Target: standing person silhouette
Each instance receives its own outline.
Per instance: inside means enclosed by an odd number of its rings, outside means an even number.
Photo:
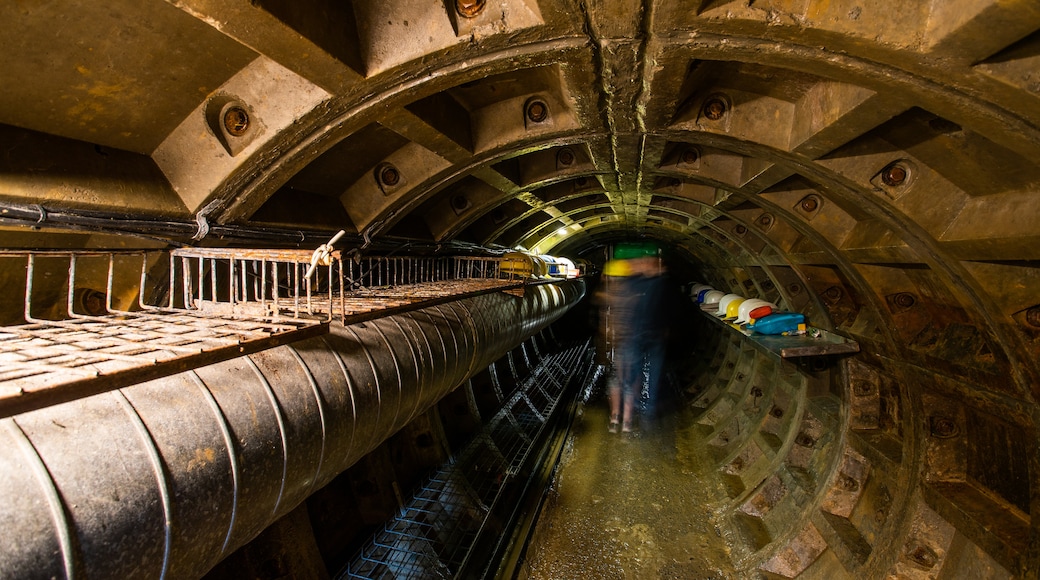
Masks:
[[[632,318],[635,298],[630,288],[629,279],[631,273],[629,261],[615,259],[607,263],[604,269],[605,276],[603,289],[599,294],[601,309],[601,317],[605,322],[604,331],[612,365],[612,372],[608,379],[608,393],[611,410],[608,432],[617,433],[621,427],[622,417],[622,398],[625,406],[630,412],[634,405],[635,393],[622,388],[628,384],[622,378],[628,364],[628,353],[630,322]]]
[[[633,431],[637,399],[641,394],[647,396],[648,410],[653,413],[656,405],[657,389],[665,354],[664,287],[664,271],[659,258],[651,255],[625,260],[625,275],[609,279],[607,302],[610,313],[614,355],[613,360],[617,380],[611,382],[609,390],[611,409],[609,432],[617,432],[618,428],[624,433]]]

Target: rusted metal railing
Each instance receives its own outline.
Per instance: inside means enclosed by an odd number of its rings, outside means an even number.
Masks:
[[[171,251],[0,251],[0,287],[11,296],[24,292],[21,312],[15,312],[12,300],[0,326],[0,417],[150,380],[324,333],[330,322],[348,324],[486,292],[518,289],[525,281],[503,271],[498,257],[357,257],[330,251],[319,257],[309,250],[284,250],[185,248]]]

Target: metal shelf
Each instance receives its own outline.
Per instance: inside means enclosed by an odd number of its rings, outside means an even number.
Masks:
[[[331,295],[312,298],[306,313],[325,317],[330,312],[334,313],[332,318],[344,324],[354,323],[476,295],[499,291],[513,291],[524,288],[524,283],[514,280],[488,279],[470,279],[466,280],[449,280],[380,288],[362,288],[346,294],[336,292]],[[294,307],[292,299],[282,298],[275,304],[271,304],[271,313],[278,312],[283,316],[290,315]],[[213,307],[200,303],[200,309],[207,310]]]
[[[0,418],[174,374],[327,332],[328,324],[315,321],[283,321],[277,325],[265,320],[225,319],[184,312],[157,311],[130,315],[96,317],[66,321],[54,321],[0,328]]]
[[[757,334],[743,326],[739,326],[725,320],[721,319],[714,315],[715,308],[713,304],[709,310],[702,306],[701,313],[716,324],[741,335],[749,342],[764,352],[782,358],[792,358],[812,356],[847,354],[859,352],[860,348],[858,342],[827,331],[822,329],[816,329],[820,333],[818,337],[814,337],[807,335],[798,335],[790,336]]]
[[[7,319],[20,314],[21,322],[0,327],[0,418],[182,372],[328,332],[329,323],[348,324],[488,292],[522,290],[525,281],[503,275],[497,258],[464,257],[430,258],[347,258],[334,251],[308,276],[313,253],[307,250],[280,250],[187,248],[170,251],[0,251],[0,276],[9,295],[25,292],[21,313],[5,312]]]

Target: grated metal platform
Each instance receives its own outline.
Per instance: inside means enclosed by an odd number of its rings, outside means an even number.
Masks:
[[[330,323],[348,324],[486,292],[521,289],[525,281],[502,273],[498,258],[468,257],[409,258],[405,257],[344,259],[337,250],[312,264],[315,253],[305,250],[210,249],[188,248],[166,251],[0,251],[0,287],[10,294],[23,296],[21,312],[4,312],[9,322],[0,327],[0,418],[169,375],[325,333]]]
[[[460,452],[455,459],[432,476],[390,522],[365,545],[340,575],[340,579],[376,579],[455,578],[471,563],[480,535],[494,526],[489,520],[504,489],[513,479],[518,477],[540,438],[550,416],[579,368],[591,368],[588,363],[589,345],[584,343],[544,357],[478,436]]]

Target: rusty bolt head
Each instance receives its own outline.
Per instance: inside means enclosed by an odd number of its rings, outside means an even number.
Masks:
[[[491,213],[491,219],[495,224],[499,224],[507,220],[507,215],[502,209],[496,208]]]
[[[470,205],[468,200],[465,196],[461,195],[456,195],[451,198],[451,204],[453,208],[457,211],[461,211],[467,209]]]
[[[903,292],[895,294],[892,298],[893,303],[900,308],[909,308],[914,306],[916,302],[916,297],[911,293]]]
[[[763,213],[756,219],[756,223],[761,229],[766,230],[770,228],[773,224],[775,220],[774,216],[769,213]]]
[[[938,562],[938,555],[934,550],[927,546],[919,545],[909,551],[907,554],[908,559],[913,563],[927,570],[932,569]]]
[[[837,286],[831,286],[824,291],[823,296],[827,301],[835,302],[841,299],[843,295],[843,292],[841,288]]]
[[[557,161],[559,165],[565,166],[569,166],[573,164],[575,160],[575,156],[573,151],[569,148],[564,148],[559,150],[557,154]]]
[[[773,417],[778,418],[782,418],[782,417],[784,413],[783,409],[774,406],[771,410],[770,413]]]
[[[700,154],[698,150],[693,148],[689,148],[684,150],[681,155],[680,159],[682,163],[690,165],[695,164],[699,160]]]
[[[100,316],[107,313],[107,298],[106,294],[96,290],[88,288],[77,288],[75,291],[78,301],[79,310],[82,312],[92,316]]]
[[[457,13],[462,16],[468,18],[473,18],[480,14],[485,7],[486,4],[486,0],[456,0],[455,5]]]
[[[240,106],[232,106],[225,111],[223,117],[223,125],[228,134],[238,137],[244,135],[248,129],[250,122],[249,116],[246,110]]]
[[[527,104],[525,112],[526,115],[529,120],[535,123],[540,123],[544,121],[548,118],[548,106],[542,100],[532,100]]]
[[[950,439],[958,436],[960,431],[956,422],[952,418],[941,416],[929,416],[930,435],[939,439]]]
[[[762,289],[768,291],[773,290],[775,287],[774,283],[770,280],[764,280],[761,284]]]
[[[88,314],[94,315],[103,314],[105,311],[104,302],[105,296],[98,292],[92,292],[85,297],[85,306]]]
[[[584,188],[588,186],[589,180],[586,176],[576,178],[575,183],[576,187],[580,188]]]
[[[819,208],[820,204],[820,200],[818,196],[814,195],[809,195],[800,200],[799,206],[803,211],[807,212],[811,212],[815,211]]]
[[[746,234],[747,230],[746,226],[742,225],[738,225],[736,226],[735,226],[734,230],[737,235],[742,235]]]
[[[859,483],[857,480],[843,473],[839,475],[837,484],[843,491],[854,492],[859,490]]]
[[[387,164],[382,165],[378,171],[378,179],[382,185],[391,187],[400,183],[400,173],[393,165]]]
[[[907,170],[902,164],[894,163],[883,169],[881,176],[882,182],[889,187],[896,187],[904,184],[909,174]]]
[[[1025,315],[1025,319],[1027,323],[1031,326],[1036,327],[1040,327],[1040,306],[1033,306],[1026,310]]]
[[[813,448],[816,442],[814,438],[808,434],[801,431],[795,438],[795,443],[800,446],[809,448]]]
[[[852,389],[855,395],[860,397],[869,396],[874,393],[874,385],[872,382],[865,380],[854,380],[852,383]]]
[[[802,288],[799,284],[795,283],[791,283],[787,288],[789,292],[793,294],[797,294],[801,292]]]
[[[705,102],[702,109],[703,115],[708,119],[714,121],[720,120],[726,112],[728,107],[726,101],[719,97],[710,97]]]

